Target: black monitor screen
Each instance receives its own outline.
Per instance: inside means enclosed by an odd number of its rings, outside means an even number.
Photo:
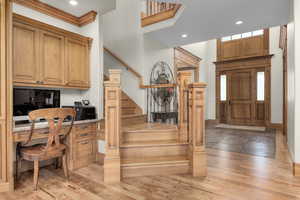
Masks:
[[[32,89],[14,88],[13,97],[13,102],[14,106],[13,110],[14,116],[26,116],[31,111],[44,108],[53,108],[60,107],[60,91],[58,90],[48,90]]]

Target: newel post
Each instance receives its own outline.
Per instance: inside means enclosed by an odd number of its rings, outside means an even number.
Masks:
[[[206,83],[193,83],[189,85],[189,144],[189,150],[191,163],[191,167],[192,175],[196,177],[206,176],[207,170],[207,161],[205,147],[205,93]]]
[[[188,140],[187,132],[188,132],[188,107],[188,101],[187,97],[188,85],[189,84],[192,82],[192,72],[178,72],[177,78],[178,78],[179,95],[179,99],[178,108],[179,106],[178,113],[178,124],[179,132],[178,138],[179,142],[187,142]]]
[[[120,79],[121,74],[121,70],[109,70],[109,81],[104,82],[105,90],[105,130],[106,152],[104,160],[104,182],[111,183],[115,182],[119,182],[121,178],[120,161],[120,138],[121,116],[121,92],[120,85],[121,77]]]

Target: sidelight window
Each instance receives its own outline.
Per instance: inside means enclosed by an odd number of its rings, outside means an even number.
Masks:
[[[225,75],[221,75],[220,78],[220,94],[221,92],[220,97],[221,101],[226,101],[227,99],[227,76]]]
[[[265,99],[265,72],[257,72],[257,100],[260,101],[264,101]]]

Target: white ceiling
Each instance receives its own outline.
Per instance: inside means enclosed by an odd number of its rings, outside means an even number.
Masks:
[[[180,17],[174,26],[163,29],[154,32],[146,33],[165,44],[172,47],[204,41],[234,34],[246,32],[288,23],[290,6],[290,0],[181,0],[185,9]],[[238,26],[234,23],[239,20],[243,20],[244,24]],[[181,34],[188,34],[188,38],[181,38]]]
[[[116,0],[77,0],[78,4],[77,6],[73,6],[69,4],[69,0],[40,0],[40,1],[52,6],[58,8],[76,16],[79,17],[83,15],[92,10],[97,11],[100,15],[104,14],[109,11],[115,9],[116,5]]]

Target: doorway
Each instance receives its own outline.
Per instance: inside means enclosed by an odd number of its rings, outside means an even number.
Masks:
[[[265,69],[243,69],[241,70],[235,70],[224,72],[220,75],[220,100],[221,104],[220,117],[221,115],[220,122],[223,123],[238,125],[265,125],[265,110],[266,106],[265,99],[266,94],[265,89]]]
[[[180,47],[176,47],[175,49],[174,47],[174,64],[175,70],[174,68],[176,80],[177,80],[177,75],[179,71],[191,72],[192,74],[192,81],[195,82],[199,82],[200,65],[201,59],[190,52]]]
[[[221,67],[217,67],[216,85],[217,115],[218,122],[221,123],[233,125],[258,126],[268,126],[269,122],[270,110],[270,63],[268,63],[269,57],[261,58],[255,60],[256,65],[244,67],[246,63],[251,63],[247,60],[243,61],[244,63],[233,68],[234,63],[227,63],[227,66],[222,65]],[[261,66],[264,62],[265,66]]]

